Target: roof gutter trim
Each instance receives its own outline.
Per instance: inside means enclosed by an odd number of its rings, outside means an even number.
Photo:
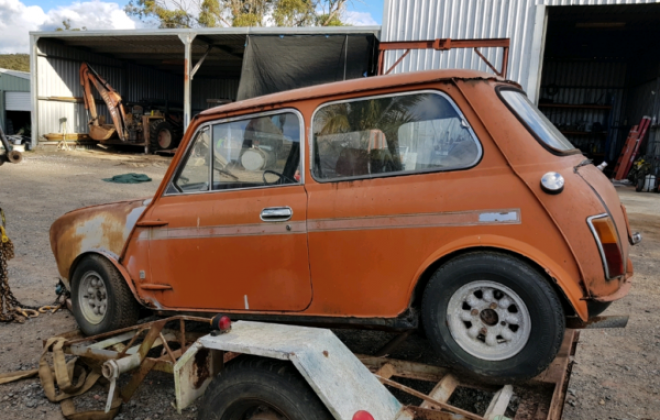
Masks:
[[[118,37],[127,36],[176,36],[181,34],[216,35],[303,35],[348,34],[365,34],[374,35],[379,38],[381,31],[381,26],[354,26],[350,27],[256,27],[222,28],[178,29],[154,29],[120,30],[64,31],[32,31],[28,34],[48,38],[70,38],[108,36]]]

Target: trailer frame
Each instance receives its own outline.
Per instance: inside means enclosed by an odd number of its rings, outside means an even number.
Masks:
[[[179,412],[194,403],[204,392],[215,376],[234,358],[247,355],[290,361],[324,403],[335,419],[350,420],[357,410],[367,410],[378,420],[410,420],[414,419],[445,420],[504,420],[511,396],[518,395],[520,402],[513,420],[560,420],[571,372],[572,361],[579,339],[579,331],[568,329],[557,357],[546,371],[524,384],[492,385],[465,378],[459,373],[447,368],[380,356],[353,354],[329,329],[247,321],[234,322],[230,331],[224,334],[188,331],[186,325],[191,323],[208,324],[210,319],[190,316],[174,316],[91,337],[83,337],[78,330],[60,335],[64,354],[76,356],[85,364],[91,366],[102,365],[101,372],[110,382],[106,411],[117,410],[118,401],[128,402],[151,370],[174,374],[176,407]],[[476,389],[494,394],[486,413],[479,415],[450,404],[450,397],[460,387]],[[432,391],[427,394],[401,383],[411,379],[435,384]],[[421,405],[402,404],[391,393],[396,389],[422,401]],[[117,379],[123,374],[132,374],[128,383],[117,391]]]

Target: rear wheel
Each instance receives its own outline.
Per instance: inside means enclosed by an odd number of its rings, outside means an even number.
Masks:
[[[179,139],[177,134],[171,124],[165,121],[161,122],[153,125],[151,132],[151,142],[157,149],[161,150],[165,150],[175,148],[178,144]]]
[[[91,255],[84,258],[75,269],[71,284],[73,314],[82,332],[87,335],[95,335],[134,325],[138,321],[140,307],[134,298],[124,279],[113,265],[106,259],[98,255]]]
[[[209,386],[203,397],[198,416],[198,420],[331,420],[332,416],[317,396],[291,363],[275,360],[249,356],[242,356],[222,370]]]
[[[535,376],[548,367],[557,354],[563,338],[565,327],[563,307],[554,290],[541,274],[524,262],[509,255],[490,252],[477,252],[457,257],[439,268],[431,278],[424,293],[422,304],[423,324],[428,338],[433,346],[449,364],[491,381],[515,381],[527,379]]]

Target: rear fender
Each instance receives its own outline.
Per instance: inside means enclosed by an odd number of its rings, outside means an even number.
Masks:
[[[542,268],[549,277],[559,286],[579,317],[585,322],[588,318],[588,311],[582,288],[572,277],[569,272],[540,250],[526,243],[507,237],[495,235],[478,235],[465,237],[446,245],[428,257],[415,275],[408,292],[409,299],[411,303],[415,288],[425,272],[436,262],[455,253],[461,253],[472,250],[477,251],[484,248],[498,249],[522,256],[532,261]]]

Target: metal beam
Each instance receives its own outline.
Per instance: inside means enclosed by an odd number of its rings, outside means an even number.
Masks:
[[[205,43],[210,46],[212,46],[217,49],[229,55],[238,59],[243,59],[243,55],[239,53],[235,53],[228,45],[242,46],[243,44],[239,44],[234,42],[233,44],[224,45],[222,44],[218,45],[211,39],[207,37],[203,36],[198,36],[197,39],[198,40]]]
[[[190,76],[191,81],[194,77],[194,76],[205,60],[209,54],[213,47],[212,45],[209,45],[205,53],[204,54],[195,65],[192,69],[190,75]]]
[[[41,128],[39,125],[38,108],[38,89],[39,91],[38,82],[38,53],[39,53],[37,44],[39,40],[39,36],[34,34],[30,34],[30,43],[31,47],[30,52],[30,67],[31,75],[30,80],[32,112],[31,113],[31,143],[33,150],[37,145],[38,137]]]
[[[192,67],[191,69],[192,53],[192,42],[194,41],[196,34],[192,33],[178,34],[185,47],[184,60],[184,131],[187,130],[191,117],[191,82],[192,78],[191,75]]]
[[[532,43],[530,57],[529,70],[527,86],[525,86],[527,94],[531,102],[538,103],[543,62],[547,29],[548,14],[546,5],[537,5],[536,7]]]

